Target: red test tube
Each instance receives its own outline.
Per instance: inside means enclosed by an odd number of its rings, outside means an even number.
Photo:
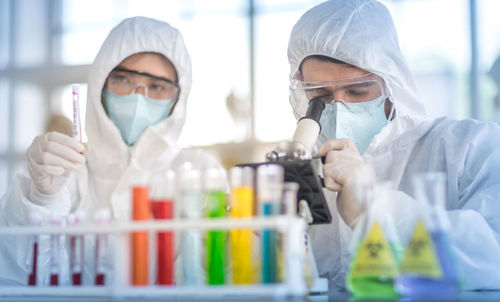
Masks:
[[[37,280],[37,271],[39,238],[39,235],[35,234],[32,238],[33,245],[32,254],[31,265],[32,269],[31,272],[28,277],[28,285],[31,286],[36,286]],[[40,214],[36,212],[32,212],[31,214],[30,212],[30,224],[33,226],[41,226],[42,222],[42,218]]]
[[[175,172],[168,170],[165,174],[153,178],[151,192],[151,201],[154,219],[159,220],[174,219],[174,213],[175,179]],[[174,280],[175,246],[174,236],[175,236],[173,231],[157,232],[157,285],[174,285]]]
[[[61,246],[62,234],[51,234],[50,237],[50,251],[51,255],[50,262],[50,286],[59,286],[59,277],[61,269],[60,264],[61,250]],[[51,219],[51,224],[55,226],[63,226],[63,217],[57,214],[52,214]]]
[[[106,259],[108,251],[107,252],[108,238],[108,234],[96,234],[96,239],[95,262],[95,286],[105,286],[105,278],[107,271]],[[110,209],[101,209],[95,213],[94,222],[99,225],[109,223],[111,215]]]
[[[78,286],[82,285],[82,275],[84,262],[84,236],[80,234],[80,235],[69,235],[70,255],[70,266],[72,281],[72,285]],[[85,217],[85,213],[83,210],[77,211],[79,212],[69,214],[67,218],[67,225],[77,225],[83,223]]]

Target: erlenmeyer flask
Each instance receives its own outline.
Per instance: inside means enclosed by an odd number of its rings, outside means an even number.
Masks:
[[[414,297],[438,297],[443,299],[456,297],[460,290],[460,284],[453,253],[448,236],[450,227],[447,215],[445,211],[446,191],[446,178],[445,173],[433,172],[420,175],[414,178],[413,183],[415,191],[415,196],[419,205],[419,217],[411,234],[400,266],[400,275],[396,281],[396,291],[402,295]]]
[[[365,216],[357,225],[354,232],[351,247],[354,256],[351,261],[349,272],[347,276],[347,287],[352,294],[356,297],[378,297],[389,298],[398,296],[394,290],[393,284],[398,272],[398,255],[402,249],[399,243],[392,219],[387,210],[390,205],[388,191],[390,184],[385,183],[373,189],[368,187],[360,188],[356,188],[361,191],[356,195],[365,200],[359,203],[364,209]]]

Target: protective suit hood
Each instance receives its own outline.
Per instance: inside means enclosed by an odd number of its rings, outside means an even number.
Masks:
[[[288,47],[288,59],[291,67],[290,74],[290,79],[295,77],[301,63],[306,57],[313,55],[321,55],[333,58],[358,67],[378,75],[385,81],[392,101],[395,105],[398,115],[424,116],[424,106],[419,100],[415,83],[404,58],[400,50],[396,30],[389,12],[383,4],[373,0],[332,0],[321,4],[307,11],[298,21],[292,31]]]
[[[90,168],[95,172],[101,167],[108,167],[112,164],[116,169],[117,174],[121,173],[127,166],[131,157],[140,163],[142,157],[148,156],[150,161],[155,159],[169,147],[175,145],[184,124],[186,115],[186,101],[191,85],[191,61],[180,32],[175,28],[164,22],[142,17],[135,17],[124,20],[111,31],[99,51],[91,68],[89,76],[86,124],[86,129],[89,145],[89,152],[88,157]],[[119,130],[108,117],[103,107],[101,94],[107,77],[112,69],[127,57],[140,52],[154,52],[162,54],[170,60],[176,69],[180,88],[180,94],[176,105],[171,115],[154,126],[149,127],[132,148],[128,147],[122,138]]]

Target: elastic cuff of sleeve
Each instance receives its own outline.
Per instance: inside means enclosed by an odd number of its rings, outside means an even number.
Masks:
[[[354,229],[358,222],[364,217],[364,213],[362,213],[360,214],[347,225],[352,229]]]
[[[45,194],[39,191],[33,183],[31,183],[29,194],[29,200],[34,203],[38,205],[44,206],[49,204],[53,204],[56,200],[60,198],[61,192],[60,192],[53,194]]]

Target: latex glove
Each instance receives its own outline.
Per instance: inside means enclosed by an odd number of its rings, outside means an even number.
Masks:
[[[38,191],[44,194],[52,195],[58,193],[64,184],[69,175],[72,170],[76,169],[78,165],[85,163],[85,158],[81,153],[85,151],[85,146],[74,138],[57,132],[50,132],[36,137],[26,153],[27,163],[27,167],[34,184]]]
[[[372,187],[375,182],[375,175],[373,167],[364,161],[353,142],[348,139],[334,139],[328,141],[319,148],[318,153],[321,156],[326,156],[325,164],[323,166],[323,174],[325,185],[328,189],[338,192],[337,197],[337,208],[341,217],[347,225],[353,227],[362,213],[362,208],[360,204],[360,187]]]

